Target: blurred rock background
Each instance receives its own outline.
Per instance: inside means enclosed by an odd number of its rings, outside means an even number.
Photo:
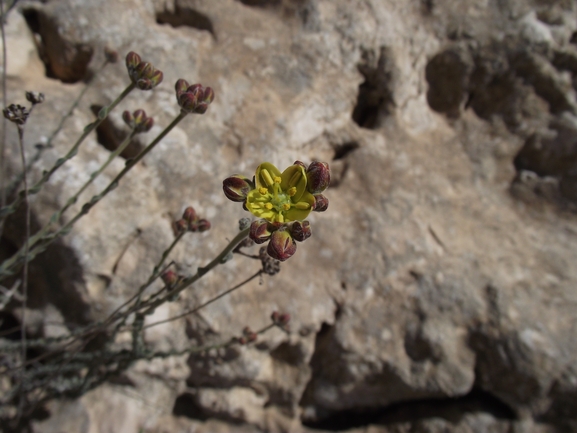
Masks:
[[[329,211],[311,216],[313,235],[275,276],[256,281],[191,317],[149,329],[147,343],[167,350],[229,339],[247,325],[255,330],[267,324],[273,309],[291,313],[291,335],[273,329],[253,345],[199,355],[136,363],[121,383],[109,383],[75,401],[53,401],[33,427],[35,432],[354,432],[577,432],[577,217],[577,5],[571,0],[127,0],[21,0],[8,17],[7,34],[9,103],[24,102],[24,90],[42,91],[46,97],[26,126],[26,146],[32,156],[35,144],[45,141],[73,100],[104,60],[103,47],[114,47],[122,56],[134,50],[164,72],[164,83],[153,92],[133,93],[98,133],[85,142],[77,156],[54,175],[48,187],[32,200],[34,225],[42,224],[109,154],[124,133],[120,112],[142,108],[156,119],[151,138],[178,113],[172,86],[179,77],[213,87],[217,97],[205,116],[189,116],[129,176],[68,235],[35,262],[31,268],[30,323],[49,335],[56,320],[77,326],[104,317],[135,292],[173,237],[171,222],[190,204],[212,221],[212,231],[186,237],[173,256],[186,274],[213,257],[236,234],[238,218],[248,215],[221,194],[222,179],[235,172],[250,175],[262,160],[286,167],[296,160],[327,160],[333,169]],[[33,168],[36,177],[64,153],[102,105],[110,103],[129,82],[122,61],[94,77],[95,83],[53,146]],[[151,321],[171,317],[246,278],[257,264],[236,256],[174,302],[157,311]],[[22,227],[15,220],[4,233],[2,255],[22,244]],[[125,163],[120,157],[84,196],[86,200],[105,186]],[[20,168],[14,130],[9,131],[7,176]]]

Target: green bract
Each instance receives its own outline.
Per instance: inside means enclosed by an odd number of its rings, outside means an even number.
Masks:
[[[265,162],[257,167],[255,177],[256,187],[248,193],[246,201],[246,208],[253,214],[258,217],[274,223],[283,223],[293,221],[302,221],[310,214],[315,202],[315,198],[307,189],[307,179],[305,168],[296,164],[289,167],[282,173],[271,163]]]

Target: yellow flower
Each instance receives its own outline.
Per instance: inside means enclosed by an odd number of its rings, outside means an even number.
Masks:
[[[272,163],[264,162],[257,167],[255,178],[255,188],[247,194],[246,207],[253,215],[274,223],[284,223],[292,221],[302,221],[309,215],[315,203],[315,198],[307,189],[307,178],[305,168],[296,164],[289,167],[282,173]]]

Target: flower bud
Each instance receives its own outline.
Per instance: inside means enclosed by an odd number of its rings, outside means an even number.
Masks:
[[[163,80],[163,73],[161,70],[155,69],[146,77],[152,82],[153,87],[155,87],[159,85]]]
[[[254,190],[254,185],[250,179],[244,176],[236,174],[229,177],[223,181],[223,190],[226,197],[230,200],[236,202],[241,202],[245,201],[248,194],[253,188]]]
[[[178,96],[178,103],[179,105],[184,111],[189,112],[193,112],[196,108],[198,104],[198,102],[197,97],[193,94],[189,92],[185,92]]]
[[[196,231],[200,232],[204,232],[210,230],[211,226],[211,222],[205,219],[200,219],[197,224],[197,229]]]
[[[198,220],[198,216],[194,208],[190,206],[184,210],[182,217],[185,221],[189,223],[193,223],[197,221]]]
[[[134,110],[133,115],[135,125],[137,125],[141,123],[146,117],[146,114],[144,110],[140,109],[139,109],[135,111]]]
[[[6,119],[18,125],[23,125],[26,123],[27,119],[30,114],[29,110],[25,107],[17,104],[12,104],[3,110],[3,114]]]
[[[210,87],[206,87],[204,90],[204,95],[203,93],[202,101],[208,105],[214,100],[215,95],[214,90]]]
[[[152,128],[154,124],[154,119],[151,117],[149,117],[141,124],[138,132],[147,132]]]
[[[168,286],[172,286],[176,284],[177,283],[179,279],[178,275],[174,271],[169,269],[164,272],[161,276],[162,281]]]
[[[141,62],[141,57],[137,54],[136,53],[131,51],[127,54],[126,59],[126,66],[129,71],[129,75],[132,69],[133,71]]]
[[[323,192],[330,184],[330,172],[328,164],[324,162],[313,161],[309,166],[306,172],[307,178],[307,188],[310,193],[315,194]]]
[[[134,125],[134,118],[132,114],[127,110],[125,110],[122,115],[122,118],[126,125],[132,128]]]
[[[190,229],[190,225],[187,221],[183,219],[178,219],[174,224],[177,232],[180,233],[184,232]]]
[[[249,238],[253,240],[257,244],[261,244],[269,240],[271,237],[274,227],[265,220],[261,219],[253,222],[250,227]]]
[[[270,239],[269,243],[267,247],[267,253],[273,258],[280,261],[284,261],[291,257],[296,251],[297,247],[296,243],[291,236],[288,230],[282,229],[273,232]]]
[[[309,238],[312,234],[310,224],[308,221],[295,221],[290,228],[290,232],[293,239],[297,241],[302,242]]]
[[[183,79],[179,79],[175,84],[175,89],[177,97],[177,98],[182,94],[186,92],[189,86],[189,83],[185,80]]]
[[[44,93],[27,91],[25,94],[27,100],[33,104],[34,105],[42,103],[45,99],[45,95],[43,94]]]
[[[329,203],[328,198],[327,198],[322,194],[316,194],[312,196],[315,198],[315,202],[313,207],[313,211],[318,212],[323,212],[327,210]]]

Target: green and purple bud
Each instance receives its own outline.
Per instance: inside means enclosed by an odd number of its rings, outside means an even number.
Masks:
[[[204,232],[210,230],[211,226],[211,222],[205,219],[200,219],[196,224],[196,231],[200,232]]]
[[[162,82],[163,78],[163,73],[154,67],[151,63],[142,61],[139,55],[130,51],[126,57],[126,65],[130,79],[140,90],[151,90]]]
[[[184,219],[188,224],[195,223],[198,221],[198,216],[194,208],[190,206],[184,210],[182,217],[183,221]]]
[[[153,127],[154,121],[152,117],[147,117],[145,111],[141,109],[139,109],[131,113],[128,111],[123,111],[122,117],[125,123],[137,133],[147,132]]]
[[[306,171],[307,179],[307,188],[309,192],[313,194],[317,194],[322,192],[327,189],[330,183],[330,171],[329,166],[326,162],[313,161],[309,166]]]
[[[230,200],[234,202],[244,202],[246,199],[249,192],[254,188],[254,184],[249,178],[238,174],[236,174],[229,177],[223,181],[223,190],[226,197]]]
[[[280,229],[273,232],[270,238],[267,248],[267,252],[269,256],[277,260],[281,261],[285,261],[291,257],[296,251],[297,247],[296,243],[293,239],[289,231],[285,229]]]
[[[202,114],[206,112],[210,104],[214,99],[214,92],[212,88],[208,87],[204,87],[200,84],[195,84],[188,86],[188,82],[180,78],[176,83],[175,86],[176,95],[178,104],[184,112]]]
[[[249,238],[257,244],[262,244],[270,239],[275,227],[267,221],[262,219],[255,221],[251,224],[249,234]]]
[[[309,238],[312,234],[312,233],[309,221],[295,221],[290,227],[290,232],[293,239],[297,241],[302,242]]]
[[[315,202],[313,207],[313,211],[318,212],[323,212],[327,210],[329,203],[328,198],[327,198],[322,194],[317,194],[313,195]]]
[[[164,283],[168,286],[170,287],[175,285],[179,280],[180,279],[178,275],[174,271],[169,269],[162,273],[161,278]]]
[[[37,92],[27,91],[25,94],[27,100],[33,104],[34,105],[42,103],[45,99],[45,95],[43,93]]]
[[[299,160],[296,160],[293,164],[293,165],[297,165],[303,167],[305,170],[306,172],[307,167],[305,163]]]

